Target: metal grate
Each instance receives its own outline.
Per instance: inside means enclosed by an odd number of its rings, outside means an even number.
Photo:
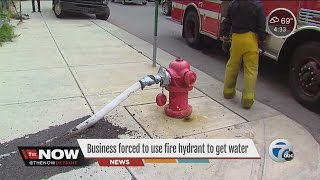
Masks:
[[[312,25],[320,27],[320,11],[313,10],[307,9],[305,9],[301,8],[299,14],[299,24],[306,25]]]

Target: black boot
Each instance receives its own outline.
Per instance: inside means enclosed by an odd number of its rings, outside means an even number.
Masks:
[[[32,7],[33,11],[31,12],[36,12],[35,9],[35,0],[32,0]]]
[[[38,8],[38,12],[42,12],[41,11],[40,8],[41,10],[40,5],[40,0],[37,0]]]

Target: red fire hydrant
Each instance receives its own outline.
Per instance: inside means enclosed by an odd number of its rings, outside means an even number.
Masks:
[[[169,68],[166,70],[169,72],[171,79],[169,85],[165,87],[169,92],[169,104],[165,106],[165,113],[169,116],[175,118],[183,118],[191,115],[192,111],[192,106],[188,104],[188,92],[192,90],[194,86],[196,79],[196,73],[190,70],[190,64],[185,60],[179,58],[174,61],[170,63]],[[159,106],[165,105],[166,99],[165,95],[161,93],[157,96],[156,101]]]

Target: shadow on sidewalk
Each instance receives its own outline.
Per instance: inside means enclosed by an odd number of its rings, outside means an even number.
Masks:
[[[95,19],[95,15],[93,14],[86,14],[76,13],[72,13],[66,12],[63,18],[60,19],[73,20],[78,20],[83,19],[87,20],[90,19]]]

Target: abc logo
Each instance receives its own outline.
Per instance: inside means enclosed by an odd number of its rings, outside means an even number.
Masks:
[[[283,139],[277,139],[270,144],[269,149],[269,154],[272,159],[277,162],[282,162],[291,161],[294,157],[293,149],[292,146],[287,140]]]

